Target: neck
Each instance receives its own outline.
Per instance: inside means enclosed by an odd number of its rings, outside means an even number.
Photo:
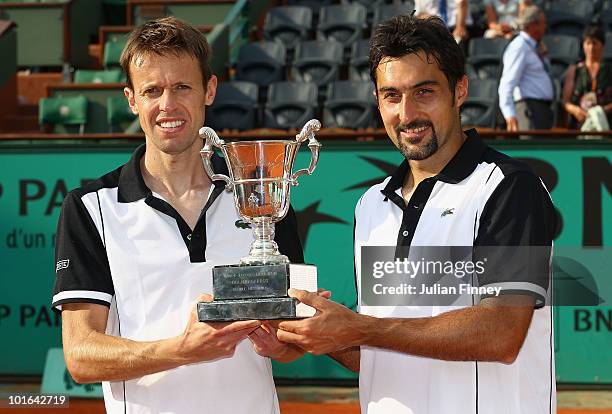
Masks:
[[[151,190],[160,194],[175,196],[180,196],[193,189],[204,190],[210,187],[211,182],[208,176],[204,170],[201,157],[199,153],[199,148],[192,147],[178,154],[168,154],[163,152],[156,148],[153,144],[149,144],[144,156],[141,161],[141,168],[144,180],[147,185]],[[202,144],[199,140],[195,144]]]
[[[595,66],[599,65],[600,61],[600,59],[596,59],[596,58],[592,56],[589,58],[588,56],[585,60],[586,65],[589,66]]]
[[[410,170],[405,179],[402,189],[405,194],[411,193],[413,189],[417,187],[419,183],[428,178],[436,175],[442,171],[442,170],[455,155],[459,150],[467,137],[460,129],[454,137],[446,141],[446,143],[439,147],[436,153],[424,160],[407,160],[410,166]]]

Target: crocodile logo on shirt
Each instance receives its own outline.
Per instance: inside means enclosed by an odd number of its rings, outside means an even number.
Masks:
[[[251,228],[251,224],[243,221],[242,219],[238,219],[240,220],[236,220],[235,225],[238,228],[245,229],[249,229]]]
[[[447,215],[450,215],[454,213],[454,208],[447,208],[441,213],[441,217],[443,217]]]

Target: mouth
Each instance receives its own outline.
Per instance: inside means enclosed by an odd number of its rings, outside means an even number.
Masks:
[[[180,119],[163,119],[156,122],[156,126],[165,133],[175,133],[181,131],[184,127],[187,121]]]
[[[431,125],[427,125],[416,128],[406,129],[402,129],[399,131],[402,138],[406,139],[409,143],[414,144],[418,143],[429,133],[431,129]]]

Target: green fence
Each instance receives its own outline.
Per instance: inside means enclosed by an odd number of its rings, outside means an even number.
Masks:
[[[133,146],[113,146],[100,144],[64,145],[58,146],[36,144],[25,146],[0,146],[0,310],[0,375],[41,375],[47,348],[60,346],[60,321],[49,309],[54,274],[53,249],[55,228],[62,201],[67,191],[114,168],[127,160]],[[610,259],[612,236],[612,175],[610,143],[580,142],[547,142],[493,143],[497,148],[510,155],[525,159],[540,174],[550,190],[563,223],[555,242],[557,252],[570,266],[579,267],[590,285],[604,301],[597,306],[556,307],[555,338],[558,381],[575,383],[612,383],[612,317]],[[398,151],[384,142],[356,143],[324,142],[318,167],[313,176],[302,178],[299,186],[292,189],[292,200],[297,212],[307,260],[319,267],[319,284],[333,291],[333,298],[349,306],[355,306],[352,251],[353,211],[357,199],[372,184],[383,180],[401,160]],[[293,363],[275,365],[275,376],[292,379],[347,379],[355,376],[326,358],[307,356]],[[307,165],[310,154],[303,150],[298,157],[299,166]]]

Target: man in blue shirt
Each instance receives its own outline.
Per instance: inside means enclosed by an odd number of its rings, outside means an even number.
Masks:
[[[553,115],[551,104],[554,98],[554,87],[548,71],[549,64],[540,49],[540,42],[544,36],[546,29],[546,22],[544,13],[536,6],[528,6],[519,18],[519,24],[520,32],[508,46],[503,55],[503,71],[499,86],[499,94],[500,108],[505,119],[509,131],[541,129],[550,129],[553,125]]]

